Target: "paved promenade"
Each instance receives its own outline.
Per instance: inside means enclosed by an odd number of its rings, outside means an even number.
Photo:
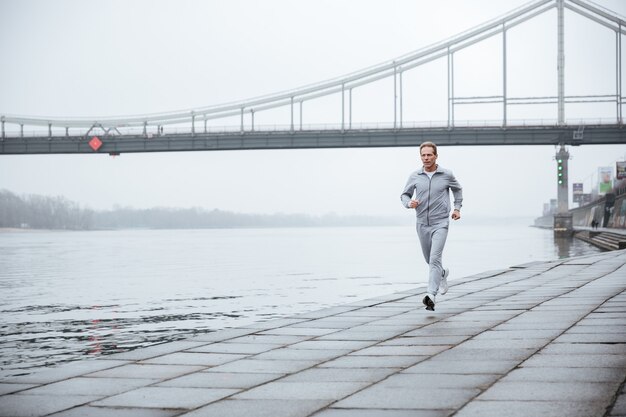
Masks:
[[[626,416],[626,251],[614,251],[585,257],[529,264],[457,279],[452,271],[450,293],[438,299],[435,313],[426,311],[421,304],[424,287],[278,320],[270,321],[100,358],[69,363],[34,374],[0,378],[0,416],[100,417],[104,416],[329,417],[529,417]]]

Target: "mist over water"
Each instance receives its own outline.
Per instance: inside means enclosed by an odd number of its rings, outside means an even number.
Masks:
[[[3,296],[0,302],[0,350],[2,374],[30,373],[35,367],[71,360],[118,352],[228,327],[234,327],[423,286],[427,279],[427,267],[422,257],[413,224],[410,218],[405,226],[377,227],[170,230],[131,230],[76,232],[43,231],[25,232],[0,232],[0,286]],[[596,248],[576,240],[555,242],[551,231],[529,227],[533,219],[515,219],[484,221],[465,219],[451,224],[443,262],[451,271],[450,279],[525,263],[597,252]]]

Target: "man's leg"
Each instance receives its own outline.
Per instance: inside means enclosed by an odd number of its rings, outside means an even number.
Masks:
[[[429,278],[428,293],[436,295],[438,291],[443,274],[442,259],[442,255],[446,240],[447,239],[448,229],[447,225],[442,227],[433,229],[431,235],[429,267]]]
[[[420,224],[417,224],[417,232],[420,243],[424,257],[426,262],[429,263],[431,256],[432,241],[432,237],[433,227]],[[435,307],[435,298],[436,292],[430,291],[430,283],[428,292],[422,301],[425,306],[427,310],[434,311]]]
[[[424,258],[427,264],[430,259],[431,245],[431,233],[432,231],[430,226],[425,225],[417,223],[416,228],[418,237]]]

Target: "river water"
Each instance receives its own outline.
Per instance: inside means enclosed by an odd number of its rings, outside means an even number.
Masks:
[[[427,273],[412,222],[405,226],[381,227],[96,231],[80,232],[46,231],[0,231],[0,367],[3,374],[27,373],[38,367],[86,357],[118,352],[228,327],[234,327],[414,288],[426,284]],[[577,240],[555,242],[551,231],[529,227],[533,219],[510,219],[487,223],[465,219],[451,225],[443,263],[451,269],[450,279],[539,260],[548,260],[597,252],[596,248]]]

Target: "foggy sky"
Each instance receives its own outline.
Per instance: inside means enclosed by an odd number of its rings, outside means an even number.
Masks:
[[[39,116],[125,116],[202,107],[285,90],[343,75],[402,55],[454,35],[527,3],[513,0],[499,1],[320,0],[138,1],[34,1],[0,0],[0,114]],[[404,214],[398,198],[409,174],[420,166],[417,148],[375,148],[363,149],[276,150],[127,154],[114,158],[107,155],[44,155],[0,156],[0,187],[14,192],[65,196],[95,210],[117,205],[144,208],[155,206],[216,208],[249,213],[282,213],[391,215]],[[501,146],[497,147],[440,147],[440,165],[453,170],[465,189],[464,216],[540,216],[543,204],[556,196],[554,146]],[[507,33],[509,95],[556,95],[556,11],[552,11]],[[566,94],[615,94],[614,33],[566,11]],[[501,94],[500,36],[455,56],[456,95]],[[406,74],[404,121],[446,120],[445,60]],[[571,147],[570,182],[583,182],[588,193],[599,166],[613,166],[616,160],[626,158],[626,145]],[[394,121],[390,79],[354,91],[354,122],[373,123]],[[305,109],[305,123],[339,123],[339,98],[328,97]],[[614,105],[567,105],[565,117],[609,119],[616,116]],[[556,119],[556,105],[510,108],[510,119]],[[501,105],[457,109],[457,119],[499,120]],[[288,108],[255,114],[257,124],[289,124]],[[625,16],[626,1],[606,0],[596,2]]]

